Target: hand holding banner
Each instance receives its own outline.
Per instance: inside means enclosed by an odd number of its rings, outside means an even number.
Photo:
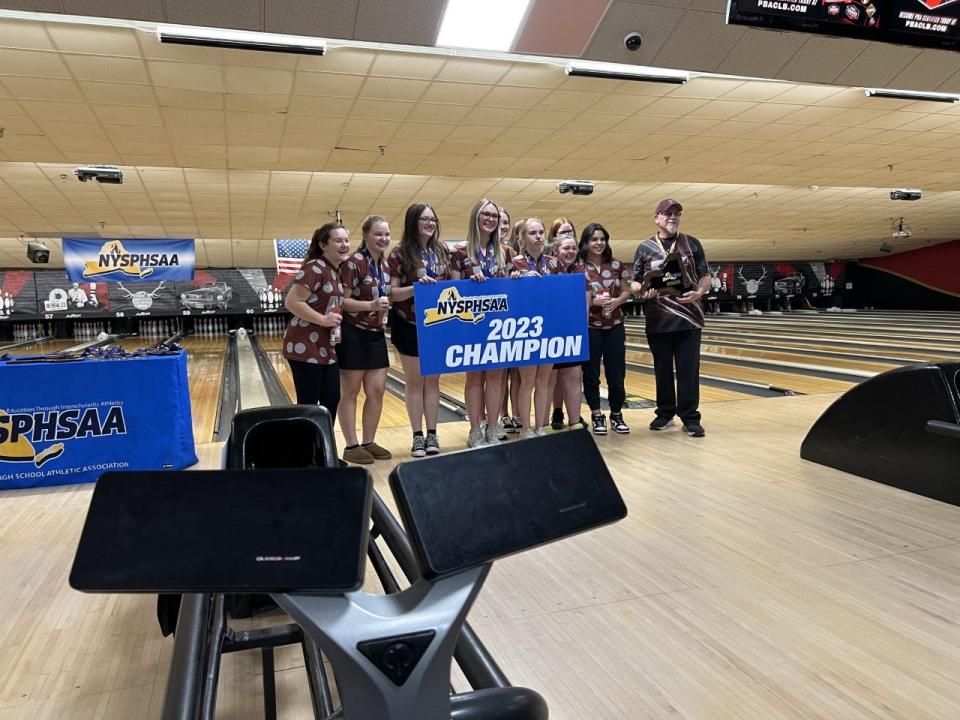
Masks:
[[[584,278],[582,274],[514,279],[489,279],[481,283],[470,281],[448,281],[432,284],[414,284],[421,372],[425,375],[586,360],[589,356]]]

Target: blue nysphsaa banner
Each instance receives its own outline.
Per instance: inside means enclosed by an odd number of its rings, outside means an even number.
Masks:
[[[195,264],[194,240],[140,239],[65,238],[63,242],[64,263],[69,280],[76,283],[93,281],[108,282],[134,282],[189,281],[193,279]]]
[[[86,360],[67,362],[0,362],[0,490],[95,481],[102,473],[111,470],[182,469],[197,461],[193,436],[185,353],[173,355],[109,360]]]
[[[584,278],[582,274],[512,279],[489,279],[481,283],[467,280],[414,285],[421,372],[426,375],[586,360],[589,356]]]

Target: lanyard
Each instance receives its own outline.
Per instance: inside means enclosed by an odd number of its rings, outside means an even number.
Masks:
[[[484,253],[482,248],[478,247],[477,252],[477,258],[479,262],[479,266],[486,277],[493,277],[494,271],[496,267],[496,253],[493,243],[488,243],[486,247],[488,252]]]
[[[425,253],[422,247],[418,249],[418,253],[427,277],[436,278],[436,257],[432,249],[428,249]]]
[[[657,243],[664,259],[668,253],[658,233],[653,236]],[[676,248],[678,235],[673,238],[672,248]]]
[[[376,281],[378,292],[378,297],[383,297],[385,294],[385,275],[381,264],[382,260],[375,260],[369,250],[364,246],[360,251],[367,257],[370,276]]]
[[[527,259],[528,263],[533,265],[533,269],[541,274],[545,274],[547,267],[547,262],[546,255],[542,253],[541,254],[538,259],[534,259],[525,249],[522,254]]]

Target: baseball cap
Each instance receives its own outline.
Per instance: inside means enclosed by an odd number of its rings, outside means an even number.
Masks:
[[[659,214],[664,213],[672,207],[676,207],[678,211],[682,212],[683,209],[680,203],[675,200],[669,198],[660,201],[656,207],[655,214]]]

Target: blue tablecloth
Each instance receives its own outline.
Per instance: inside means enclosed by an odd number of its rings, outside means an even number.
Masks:
[[[180,469],[196,463],[185,352],[174,355],[104,360],[25,364],[0,363],[0,489],[19,488],[95,481],[101,473],[111,470]]]

